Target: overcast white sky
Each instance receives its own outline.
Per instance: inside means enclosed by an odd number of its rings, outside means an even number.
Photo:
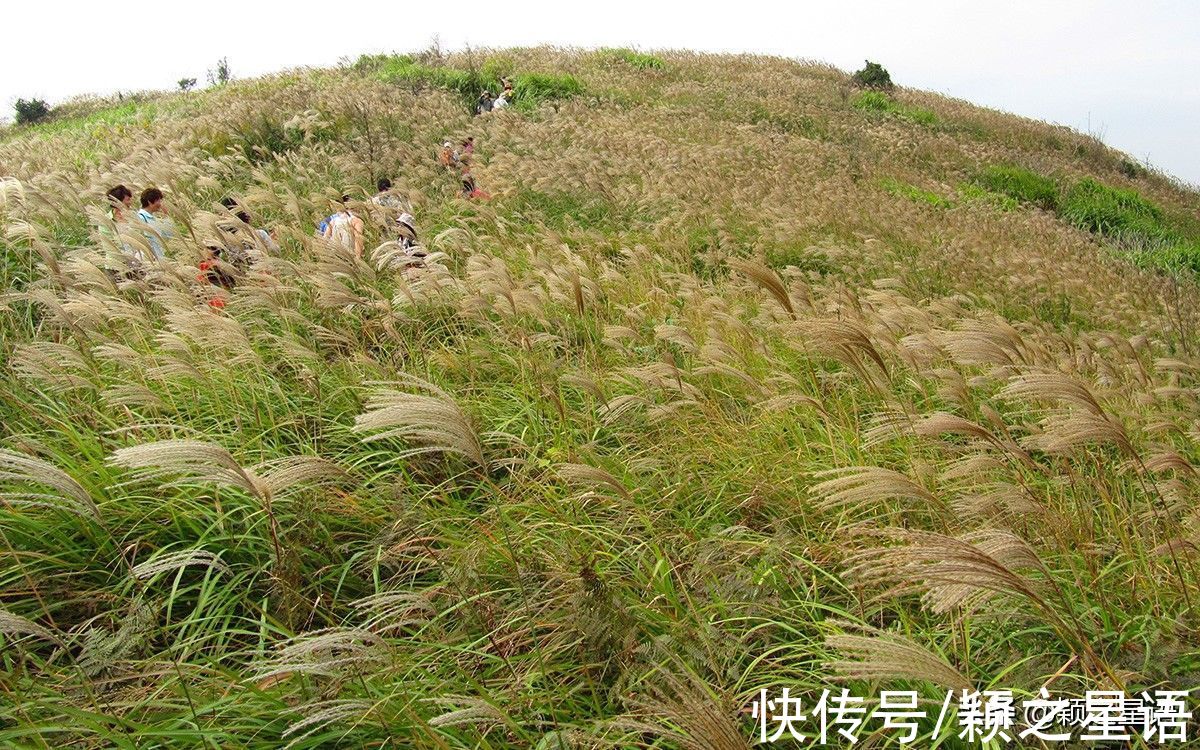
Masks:
[[[16,98],[38,96],[54,103],[75,94],[174,87],[180,77],[203,78],[219,57],[227,57],[235,77],[244,77],[302,65],[331,65],[341,57],[376,51],[406,51],[426,47],[436,33],[447,48],[549,44],[591,47],[612,45],[763,53],[822,60],[851,71],[868,58],[884,63],[898,84],[938,91],[985,105],[1078,128],[1101,135],[1108,143],[1194,184],[1200,184],[1200,151],[1194,145],[1200,114],[1200,1],[1056,0],[853,2],[765,2],[749,0],[710,6],[700,3],[615,0],[601,4],[506,0],[502,2],[228,2],[30,2],[23,0],[0,8],[7,34],[0,48],[0,104],[8,114]]]

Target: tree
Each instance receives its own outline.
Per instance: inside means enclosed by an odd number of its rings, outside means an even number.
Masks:
[[[877,63],[866,60],[864,68],[854,73],[852,78],[854,83],[861,87],[884,90],[891,90],[894,86],[889,73],[884,67]]]
[[[37,123],[45,119],[49,114],[49,108],[46,102],[40,99],[35,99],[27,100],[19,98],[15,104],[15,109],[16,115],[15,119],[17,124],[25,125]]]
[[[210,85],[223,85],[232,79],[232,74],[226,57],[222,57],[217,63],[215,70],[209,70],[207,74],[207,78]]]
[[[181,78],[178,82],[179,89],[182,91],[188,91],[195,86],[197,82],[197,78]]]

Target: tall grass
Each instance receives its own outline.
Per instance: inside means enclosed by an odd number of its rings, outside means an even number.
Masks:
[[[988,165],[978,176],[977,180],[979,185],[991,191],[1005,195],[1019,202],[1040,207],[1049,210],[1055,210],[1059,205],[1059,188],[1054,180],[1027,169],[1013,165]]]
[[[949,204],[947,186],[974,183],[984,164],[1037,164],[1047,174],[1091,174],[1063,131],[936,99],[939,121],[978,123],[983,139],[862,114],[841,98],[846,75],[826,67],[757,58],[664,53],[665,77],[594,54],[538,49],[506,51],[490,69],[465,54],[264,78],[156,101],[157,118],[104,133],[68,128],[0,143],[0,282],[0,745],[18,747],[742,747],[754,734],[748,707],[762,688],[811,695],[842,679],[858,694],[906,685],[935,700],[947,686],[1080,696],[1089,689],[1187,687],[1197,661],[1197,486],[1195,286],[1097,254],[1095,240],[1049,212]],[[121,273],[122,246],[145,238],[108,220],[102,195],[114,183],[161,187],[180,230],[163,262]],[[528,91],[588,90],[556,109],[471,118],[450,71],[503,69]],[[208,285],[197,266],[209,244],[248,234],[220,202],[233,196],[280,244],[227,291]],[[403,255],[371,193],[383,175],[415,216],[426,259],[418,267]],[[363,258],[313,236],[314,225],[344,193],[367,224]],[[443,140],[476,137],[475,177],[494,199],[468,202],[434,156]],[[1194,197],[1149,174],[1138,191],[1168,218],[1187,210]],[[775,124],[820,122],[821,137]],[[947,743],[925,722],[919,744]],[[1106,193],[1070,205],[1109,205]]]

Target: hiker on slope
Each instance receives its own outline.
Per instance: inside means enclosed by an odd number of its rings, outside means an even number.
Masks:
[[[489,91],[485,90],[481,94],[475,104],[474,111],[474,115],[478,116],[486,112],[490,112],[493,107],[493,103],[494,99]]]
[[[353,213],[349,207],[348,203],[350,199],[349,195],[343,195],[339,204],[333,204],[337,210],[330,218],[324,236],[339,245],[354,252],[357,257],[361,258],[363,253],[363,238],[364,224],[361,218]]]
[[[160,189],[152,187],[142,191],[140,198],[141,209],[137,212],[137,219],[147,227],[144,232],[152,253],[156,259],[161,260],[165,257],[165,250],[163,244],[163,239],[177,237],[178,233],[175,228],[174,224],[167,215],[164,203],[164,195]]]

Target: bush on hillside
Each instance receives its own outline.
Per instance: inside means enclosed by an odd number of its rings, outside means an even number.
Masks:
[[[884,112],[894,112],[898,110],[898,105],[886,94],[879,91],[866,91],[861,93],[853,100],[852,105],[855,108],[869,111]]]
[[[1013,165],[994,165],[986,168],[977,178],[977,183],[987,190],[1007,196],[1017,201],[1050,210],[1054,210],[1058,206],[1059,188],[1054,180],[1024,168]]]
[[[582,93],[584,88],[574,76],[567,74],[560,75],[542,74],[523,74],[516,77],[514,84],[514,103],[521,108],[528,109],[546,101],[567,99]]]
[[[958,191],[965,202],[972,203],[987,204],[1000,211],[1004,212],[1016,210],[1020,204],[1016,199],[1006,194],[988,189],[974,183],[964,183],[959,185]]]
[[[1143,238],[1148,240],[1168,239],[1174,235],[1163,223],[1163,215],[1160,208],[1142,197],[1135,191],[1109,187],[1091,178],[1084,178],[1070,189],[1063,199],[1060,212],[1071,223],[1080,228],[1101,234]]]
[[[465,98],[472,100],[476,97],[483,86],[482,78],[479,74],[454,68],[423,65],[407,54],[397,56],[362,56],[354,67],[359,71],[373,73],[383,81],[396,84],[407,84],[416,89],[428,86],[434,86],[449,89],[458,93]]]
[[[880,90],[891,90],[894,86],[888,71],[878,63],[867,60],[864,68],[854,73],[852,79],[854,84],[861,87]]]
[[[353,66],[356,71],[373,75],[388,83],[410,85],[415,89],[430,86],[448,89],[459,94],[469,104],[473,104],[482,89],[498,90],[501,77],[513,77],[513,104],[526,110],[546,101],[567,99],[583,92],[582,84],[570,74],[556,75],[531,73],[512,76],[513,62],[506,58],[493,58],[486,61],[480,70],[465,70],[449,67],[422,64],[410,55],[363,55]]]
[[[1127,158],[1122,158],[1118,166],[1118,171],[1127,178],[1134,179],[1138,179],[1146,176],[1150,173],[1144,166]]]
[[[937,208],[953,208],[953,203],[947,199],[937,194],[889,177],[881,180],[880,184],[890,194]]]
[[[215,69],[210,69],[207,73],[207,79],[209,84],[215,86],[221,86],[227,84],[233,78],[227,57],[222,57],[217,61]]]
[[[511,78],[515,72],[515,63],[511,58],[504,56],[490,57],[483,63],[480,72],[482,80],[486,87],[497,88],[500,80],[506,78]]]
[[[880,91],[870,90],[861,92],[851,103],[854,108],[866,111],[895,114],[922,125],[933,125],[937,123],[937,117],[932,111],[918,107],[904,105],[894,100],[887,94]]]
[[[406,64],[411,64],[415,62],[415,58],[410,55],[378,54],[362,54],[351,67],[356,72],[362,74],[371,74],[379,72],[389,65]]]
[[[602,50],[605,54],[638,70],[661,70],[665,68],[665,64],[662,59],[654,55],[638,52],[628,48],[614,48]]]
[[[15,120],[17,124],[24,125],[30,125],[44,120],[49,114],[50,110],[46,102],[40,99],[34,99],[28,100],[22,99],[18,99],[15,105]]]

